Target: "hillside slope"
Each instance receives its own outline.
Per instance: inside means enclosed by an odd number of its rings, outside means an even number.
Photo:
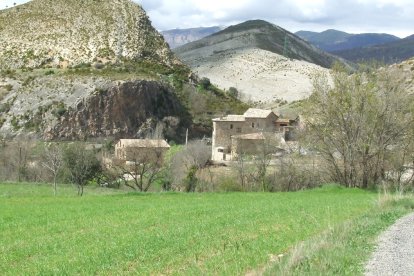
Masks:
[[[26,4],[0,11],[0,59],[0,68],[12,68],[48,66],[57,67],[75,66],[84,63],[91,63],[96,61],[109,62],[124,59],[141,59],[152,60],[169,65],[178,62],[171,53],[167,45],[160,34],[153,28],[147,16],[141,7],[129,0],[56,0],[52,1],[40,0],[33,0]]]
[[[325,53],[285,30],[267,22],[259,20],[254,20],[233,26],[200,40],[185,45],[174,50],[177,55],[188,65],[201,76],[209,78],[213,83],[224,89],[235,87],[244,95],[243,99],[255,101],[268,102],[283,100],[291,101],[301,99],[308,96],[311,92],[312,77],[317,71],[328,72],[324,67],[330,67],[334,61],[340,61],[336,57]]]
[[[331,29],[318,33],[319,32],[300,31],[295,33],[295,34],[309,42],[319,48],[325,51],[333,53],[333,52],[357,48],[383,44],[400,40],[401,39],[397,37],[392,35],[387,34],[369,33],[355,34],[351,34],[344,32]]]
[[[327,68],[331,67],[332,63],[338,59],[331,55],[327,54],[311,45],[305,41],[291,33],[277,26],[262,20],[252,20],[228,28],[198,41],[193,42],[173,50],[185,61],[189,61],[199,56],[205,56],[231,49],[250,48],[255,48],[264,50],[281,55],[285,55],[289,58],[310,62]]]
[[[205,37],[220,31],[224,28],[222,27],[214,26],[212,27],[204,27],[184,29],[175,29],[163,31],[161,33],[166,41],[172,49],[183,45],[191,42],[199,40]]]
[[[28,136],[44,139],[67,139],[71,140],[107,137],[116,138],[144,138],[160,123],[163,127],[165,137],[178,142],[183,141],[186,129],[190,129],[190,138],[211,134],[211,123],[210,118],[226,110],[230,112],[242,112],[247,106],[212,86],[198,92],[198,80],[187,66],[183,65],[170,50],[163,38],[151,25],[143,8],[129,0],[34,0],[29,3],[0,12],[0,65],[0,137]]]

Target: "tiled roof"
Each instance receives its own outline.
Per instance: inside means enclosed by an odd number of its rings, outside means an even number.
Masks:
[[[244,113],[244,117],[247,118],[266,118],[274,111],[270,110],[267,110],[251,108]]]
[[[122,147],[126,147],[145,148],[170,148],[169,144],[164,140],[160,139],[155,140],[153,139],[120,139],[118,143],[117,142],[117,146],[119,145]]]
[[[245,121],[245,117],[242,115],[227,115],[226,117],[222,117],[213,119],[213,121],[224,121],[235,122],[239,121],[241,122]]]

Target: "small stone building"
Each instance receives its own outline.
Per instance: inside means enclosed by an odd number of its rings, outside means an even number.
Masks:
[[[253,154],[257,151],[258,145],[263,144],[263,140],[272,140],[272,144],[275,139],[283,139],[286,131],[290,131],[294,121],[279,118],[273,111],[268,110],[249,108],[243,115],[229,115],[214,119],[213,120],[212,151],[212,160],[215,161],[231,160],[237,157],[238,152],[242,147],[245,152]],[[274,139],[271,137],[277,137]]]
[[[160,139],[155,140],[151,139],[120,139],[115,146],[115,159],[119,162],[127,163],[130,162],[153,162],[162,163],[166,152],[167,152],[170,147],[168,143],[164,140]]]

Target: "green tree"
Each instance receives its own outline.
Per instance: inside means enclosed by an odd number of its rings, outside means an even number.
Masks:
[[[101,165],[99,161],[96,157],[94,152],[78,145],[73,145],[66,148],[64,152],[63,158],[65,166],[69,175],[69,179],[73,184],[77,185],[78,191],[78,195],[81,196],[83,195],[84,186],[98,174],[101,170]]]

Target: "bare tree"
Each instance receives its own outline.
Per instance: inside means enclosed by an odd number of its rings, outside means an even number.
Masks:
[[[258,150],[257,154],[255,154],[253,161],[255,169],[250,172],[250,177],[253,181],[259,185],[262,191],[268,191],[269,187],[266,178],[271,161],[272,155],[275,151],[274,150],[274,145],[271,144],[269,140],[265,139],[262,143]]]
[[[4,180],[9,180],[21,182],[36,179],[37,177],[36,171],[32,171],[31,167],[33,164],[32,151],[35,145],[32,141],[26,140],[21,140],[20,139],[10,142],[4,143],[1,150],[1,171],[2,169],[1,175]]]
[[[63,152],[59,144],[51,144],[47,146],[46,146],[42,157],[43,161],[41,163],[44,168],[45,168],[52,174],[53,178],[53,184],[54,194],[56,197],[57,191],[57,178],[63,166]]]
[[[162,175],[163,153],[162,149],[155,148],[146,153],[134,151],[131,155],[132,157],[127,161],[121,161],[120,164],[115,166],[115,168],[119,173],[125,185],[135,190],[138,190],[142,192],[147,192],[154,182],[161,179]]]
[[[175,180],[174,182],[179,185],[185,184],[185,190],[191,192],[196,190],[196,186],[198,182],[197,176],[197,172],[201,169],[207,166],[209,161],[211,158],[211,146],[207,145],[204,141],[199,140],[189,141],[188,145],[183,147],[182,150],[175,154],[172,159],[171,170],[174,172]]]
[[[333,85],[330,85],[327,78],[323,76],[319,76],[314,83],[314,91],[305,108],[306,128],[306,138],[321,155],[328,167],[331,180],[338,182],[348,187],[365,187],[379,183],[388,169],[388,157],[393,148],[412,138],[409,131],[414,128],[412,111],[413,105],[413,97],[408,94],[401,85],[403,81],[396,75],[391,75],[384,70],[380,71],[368,71],[355,73],[350,75],[339,67],[333,73]]]

